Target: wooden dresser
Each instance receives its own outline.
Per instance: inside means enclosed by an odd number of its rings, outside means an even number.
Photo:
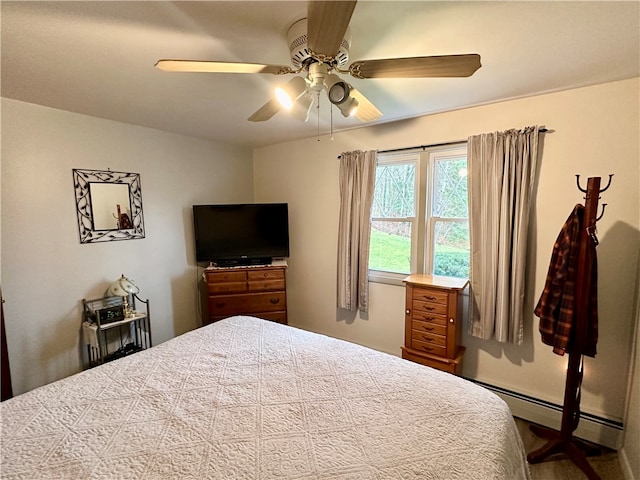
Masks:
[[[236,315],[250,315],[287,325],[286,281],[286,264],[275,264],[270,266],[225,268],[209,268],[204,271],[204,280],[201,294],[203,318],[203,326],[221,319]]]
[[[462,292],[468,284],[468,280],[419,274],[413,274],[405,279],[406,289],[405,334],[405,344],[402,348],[402,358],[452,373],[457,375],[461,373],[464,348],[460,344],[462,325]]]

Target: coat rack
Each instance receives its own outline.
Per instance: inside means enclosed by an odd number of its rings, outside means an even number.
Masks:
[[[596,235],[596,222],[602,218],[606,204],[604,204],[601,214],[597,215],[599,195],[609,188],[613,175],[611,174],[605,187],[600,189],[601,177],[589,177],[586,190],[581,187],[579,175],[575,175],[578,189],[586,194],[583,223],[579,239],[579,252],[576,282],[575,309],[576,313],[574,328],[574,343],[569,354],[561,427],[560,431],[534,425],[530,429],[537,435],[548,440],[544,446],[528,454],[527,461],[532,464],[541,462],[551,454],[565,453],[573,463],[583,471],[590,480],[601,480],[588,462],[587,455],[599,454],[599,449],[586,444],[572,435],[579,423],[580,413],[580,393],[583,374],[582,362],[587,342],[589,295],[593,259],[591,254],[598,242]]]

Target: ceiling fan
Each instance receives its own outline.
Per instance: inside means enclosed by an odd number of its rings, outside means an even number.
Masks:
[[[291,110],[296,117],[306,121],[315,96],[319,101],[320,92],[325,91],[331,103],[336,106],[345,117],[354,116],[365,123],[383,116],[381,112],[361,93],[339,77],[336,73],[347,74],[359,79],[384,78],[469,77],[481,66],[479,54],[431,56],[354,61],[345,69],[348,59],[350,44],[349,24],[356,4],[355,1],[309,1],[307,17],[293,24],[287,34],[293,68],[289,66],[248,63],[234,63],[215,61],[178,60],[160,59],[155,66],[163,71],[176,72],[230,73],[255,73],[281,75],[305,72],[305,76],[295,76],[284,85],[276,88],[276,97],[270,100],[249,117],[250,121],[259,122],[268,120],[283,108]]]

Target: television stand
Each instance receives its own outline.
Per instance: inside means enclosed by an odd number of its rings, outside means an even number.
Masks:
[[[215,266],[223,268],[234,267],[254,266],[267,265],[271,265],[273,260],[272,257],[260,257],[258,258],[247,258],[227,259],[221,260],[214,262]]]

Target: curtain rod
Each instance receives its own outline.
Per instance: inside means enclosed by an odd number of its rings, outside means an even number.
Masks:
[[[411,147],[395,148],[397,149],[380,150],[376,153],[389,153],[422,149],[420,150],[424,150],[427,148],[431,148],[447,146],[454,145],[467,142],[467,140],[457,140],[459,141],[454,141],[434,144],[422,145]],[[546,128],[540,128],[538,133],[546,133],[551,131]],[[341,154],[336,158],[341,159]]]

